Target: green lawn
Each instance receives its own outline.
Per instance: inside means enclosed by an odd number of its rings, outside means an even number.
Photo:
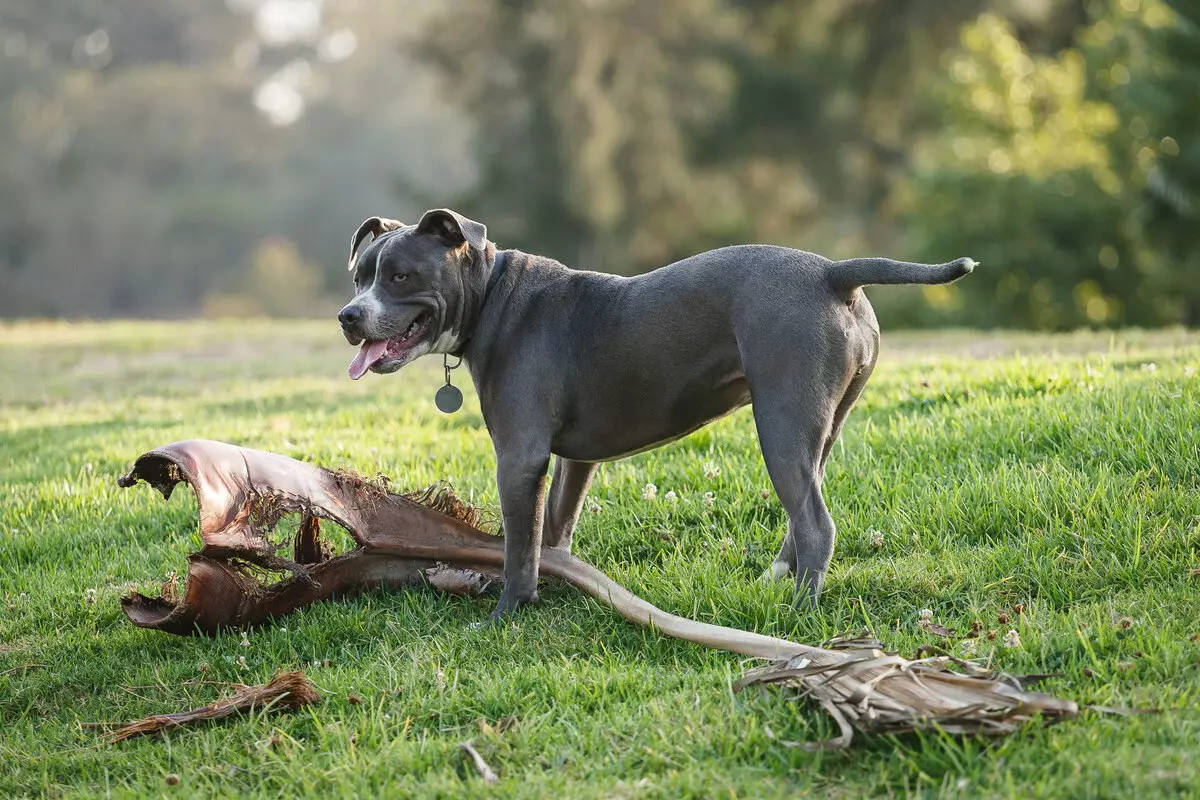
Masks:
[[[905,656],[936,640],[916,626],[920,609],[959,633],[979,620],[999,638],[979,643],[978,655],[1009,671],[1062,673],[1045,687],[1085,704],[1158,708],[1164,713],[1136,718],[1096,715],[990,742],[927,735],[861,739],[847,752],[811,753],[780,744],[837,734],[823,714],[774,694],[732,694],[730,685],[744,667],[736,656],[657,637],[561,585],[543,589],[542,602],[509,627],[473,629],[490,611],[492,600],[447,598],[429,590],[374,594],[347,603],[319,605],[248,637],[178,638],[134,628],[117,603],[130,583],[150,591],[195,547],[194,505],[185,491],[166,503],[146,486],[121,491],[115,481],[139,452],[180,438],[215,438],[393,478],[405,488],[450,478],[463,495],[488,506],[496,503],[491,447],[473,396],[454,417],[433,409],[440,364],[431,358],[395,376],[345,379],[351,348],[326,323],[17,325],[0,330],[0,795],[354,796],[713,797],[946,795],[1150,797],[1200,794],[1200,577],[1200,455],[1200,337],[1179,332],[995,337],[966,333],[886,335],[879,367],[831,457],[825,492],[841,535],[820,612],[794,612],[786,588],[756,582],[780,543],[786,521],[769,488],[747,409],[664,450],[602,467],[592,493],[603,509],[584,515],[576,551],[655,604],[679,614],[813,643],[865,625]],[[294,714],[266,714],[104,747],[93,724],[200,706],[226,691],[206,681],[265,681],[276,669],[304,667],[324,694],[321,704]],[[469,738],[502,779],[485,787],[457,748]],[[1019,648],[1000,644],[1010,628],[1019,632]],[[641,499],[648,482],[659,487],[656,502]]]

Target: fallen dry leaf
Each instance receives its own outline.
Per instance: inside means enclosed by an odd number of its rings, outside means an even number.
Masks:
[[[240,684],[233,695],[198,709],[180,713],[150,716],[123,726],[106,734],[104,738],[110,743],[122,741],[136,736],[196,723],[221,719],[256,708],[285,709],[290,710],[319,700],[319,693],[301,670],[278,674],[268,684],[248,686]]]
[[[946,626],[939,623],[934,623],[927,620],[922,620],[918,625],[919,628],[944,638],[948,638],[954,635]]]

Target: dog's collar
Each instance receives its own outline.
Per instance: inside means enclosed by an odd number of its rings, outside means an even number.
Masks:
[[[507,263],[507,252],[497,250],[493,262],[493,268],[484,292],[477,316],[481,315],[492,292],[504,273]],[[469,344],[470,337],[450,355],[460,358]]]

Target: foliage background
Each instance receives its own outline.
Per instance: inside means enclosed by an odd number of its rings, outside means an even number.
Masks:
[[[452,206],[485,222],[500,245],[547,253],[570,264],[631,275],[715,245],[755,241],[793,245],[838,258],[870,253],[939,261],[970,254],[984,266],[956,287],[876,293],[883,324],[1050,328],[1200,323],[1200,257],[1194,244],[1200,189],[1200,0],[525,0],[0,0],[0,317],[330,315],[344,294],[346,238],[362,218],[379,213],[411,221],[427,207]]]

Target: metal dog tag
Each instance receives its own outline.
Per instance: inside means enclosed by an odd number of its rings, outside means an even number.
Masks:
[[[463,405],[463,396],[461,391],[456,387],[448,383],[438,390],[435,395],[435,403],[438,409],[443,412],[448,414],[456,412]]]
[[[447,355],[443,355],[443,362],[445,373],[445,385],[439,389],[435,395],[435,404],[440,411],[448,414],[456,412],[462,406],[463,396],[460,390],[451,384],[451,371],[461,365],[462,361],[461,356],[455,365],[451,366]]]

